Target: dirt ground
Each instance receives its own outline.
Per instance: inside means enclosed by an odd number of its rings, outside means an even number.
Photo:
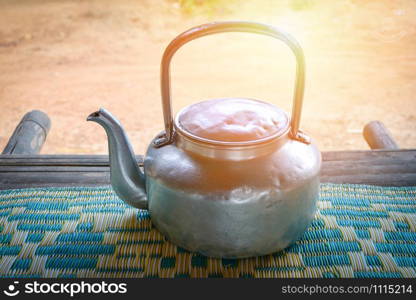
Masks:
[[[108,109],[120,119],[127,131],[137,153],[143,153],[151,138],[163,128],[159,81],[159,66],[164,48],[176,35],[192,26],[211,21],[241,19],[268,23],[281,27],[296,37],[304,48],[307,66],[305,99],[301,127],[315,139],[322,150],[369,149],[361,135],[363,125],[372,120],[382,120],[402,148],[416,148],[416,2],[411,0],[402,1],[348,0],[273,1],[269,0],[247,1],[216,1],[211,5],[183,8],[177,1],[125,0],[70,1],[0,0],[0,148],[4,147],[14,128],[25,112],[36,108],[46,112],[52,120],[52,127],[42,153],[108,153],[104,132],[97,124],[85,122],[87,115],[101,107]],[[212,36],[195,41],[181,49],[174,58],[172,73],[173,99],[175,111],[188,104],[205,99],[234,96],[250,97],[268,101],[290,111],[295,66],[292,54],[283,44],[270,38],[238,33]]]

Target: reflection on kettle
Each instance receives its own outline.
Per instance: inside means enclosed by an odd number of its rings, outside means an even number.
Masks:
[[[302,50],[296,41],[289,35],[267,25],[249,22],[221,22],[202,25],[182,33],[169,44],[164,53],[161,66],[161,83],[165,130],[153,139],[148,148],[144,160],[144,172],[139,168],[129,141],[121,125],[115,117],[103,109],[91,114],[87,119],[103,125],[108,137],[112,186],[119,197],[131,206],[149,210],[153,224],[172,242],[190,251],[196,251],[208,256],[230,258],[238,258],[269,254],[285,248],[301,236],[314,217],[319,191],[319,174],[321,166],[321,154],[310,138],[299,130],[304,84],[304,59]],[[283,41],[293,50],[297,61],[297,70],[292,117],[275,106],[258,100],[237,98],[207,100],[185,107],[173,119],[171,108],[170,83],[170,61],[176,51],[187,42],[200,37],[221,32],[246,32],[268,35]]]

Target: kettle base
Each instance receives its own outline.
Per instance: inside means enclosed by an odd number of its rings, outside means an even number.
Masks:
[[[310,224],[315,215],[319,189],[319,178],[316,177],[308,183],[288,192],[270,190],[266,191],[233,191],[226,200],[209,199],[205,196],[187,194],[162,187],[157,183],[150,184],[148,191],[151,195],[149,206],[150,215],[154,226],[174,244],[191,252],[196,252],[209,257],[233,259],[267,255],[283,250],[299,239]]]

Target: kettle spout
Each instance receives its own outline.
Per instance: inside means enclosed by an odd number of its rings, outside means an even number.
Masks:
[[[114,190],[119,197],[128,204],[137,208],[143,209],[147,209],[147,199],[145,187],[145,175],[140,169],[135,157],[132,147],[122,126],[118,120],[110,113],[102,107],[100,110],[93,113],[88,116],[87,121],[93,121],[101,125],[105,130],[107,135],[109,152],[111,184]]]

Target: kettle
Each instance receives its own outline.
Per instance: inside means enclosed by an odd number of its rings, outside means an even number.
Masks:
[[[266,255],[286,248],[300,237],[314,218],[319,191],[319,176],[321,165],[321,154],[309,136],[299,130],[305,78],[303,51],[295,39],[289,35],[267,25],[253,22],[214,22],[191,28],[176,37],[165,50],[161,64],[161,91],[165,130],[152,140],[145,155],[142,170],[137,163],[130,143],[122,126],[117,119],[104,108],[89,115],[87,120],[99,123],[107,132],[109,151],[111,184],[117,195],[128,204],[136,208],[148,210],[154,226],[172,242],[185,249],[213,257],[238,258]],[[289,46],[296,58],[297,64],[292,116],[270,104],[259,100],[240,98],[217,99],[204,101],[185,107],[173,119],[171,104],[170,77],[170,62],[176,51],[187,42],[204,36],[224,32],[246,32],[266,35],[279,39]]]

